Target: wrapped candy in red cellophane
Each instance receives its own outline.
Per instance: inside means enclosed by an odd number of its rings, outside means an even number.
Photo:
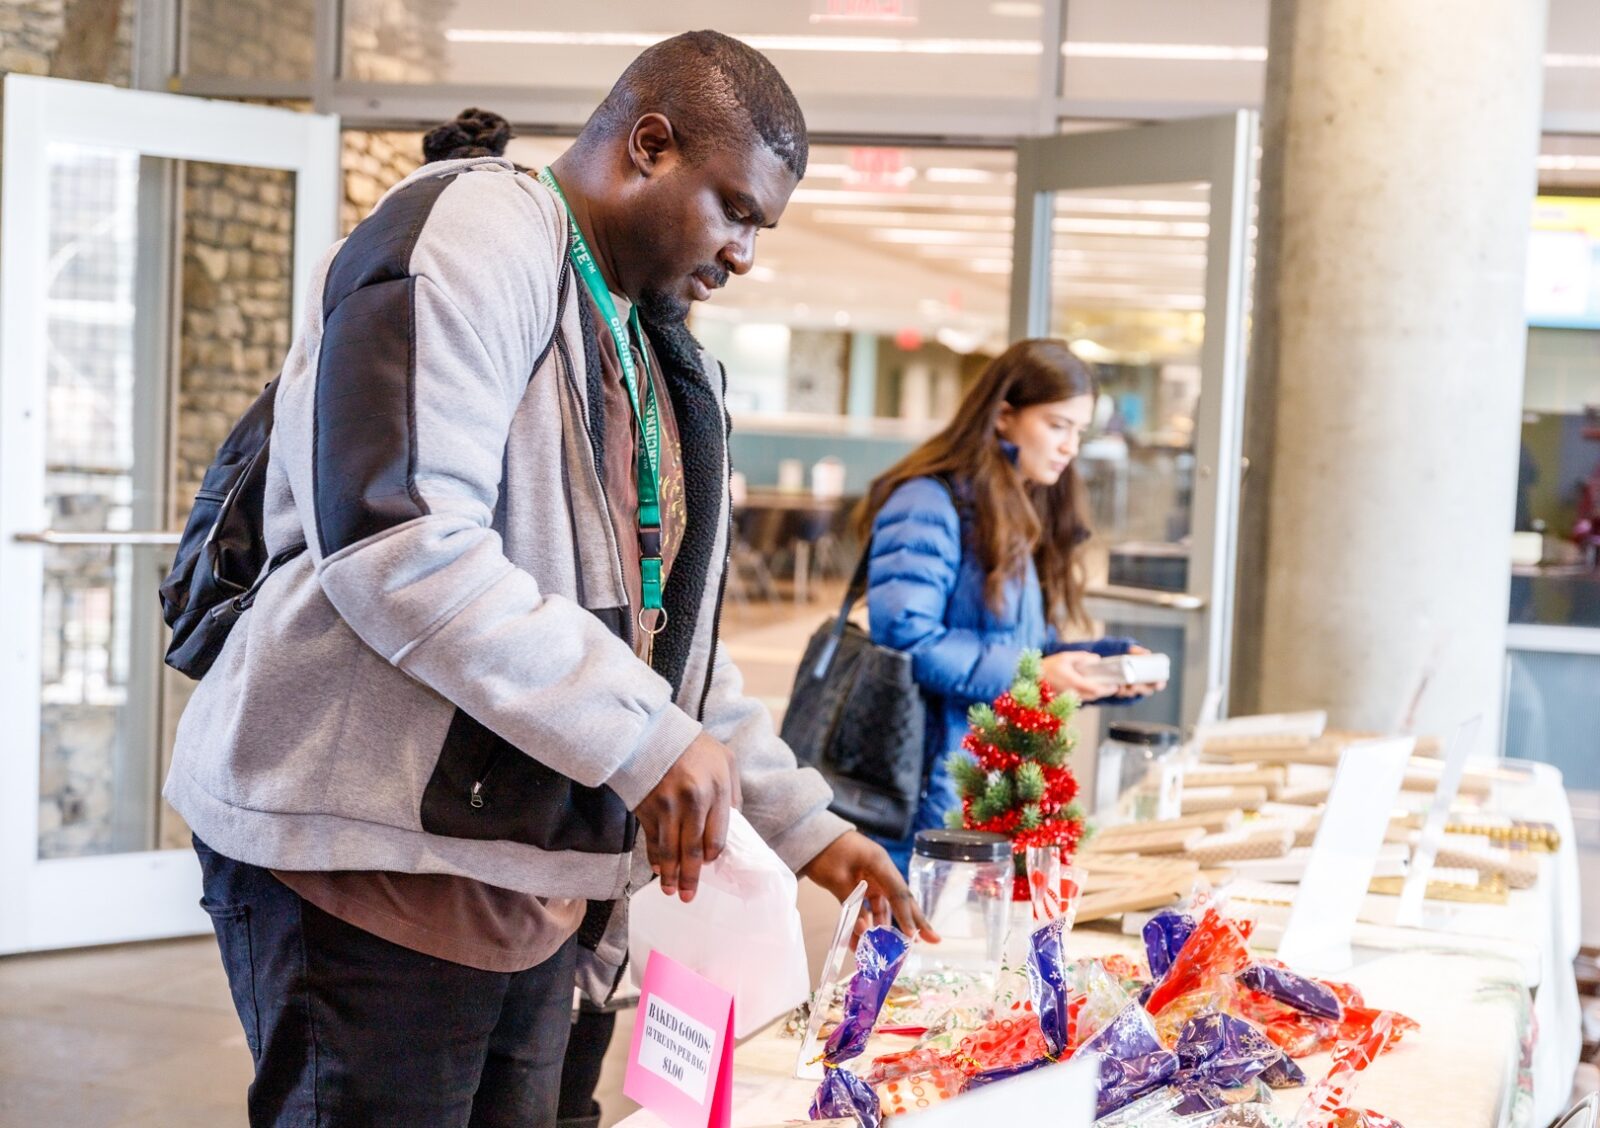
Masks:
[[[1146,1003],[1146,1009],[1153,1015],[1157,1015],[1174,1000],[1202,989],[1225,976],[1230,976],[1251,962],[1246,940],[1234,922],[1224,916],[1216,906],[1211,906],[1195,929],[1176,954],[1168,971],[1156,984]]]
[[[1232,1007],[1237,1013],[1260,1026],[1269,1038],[1293,1059],[1331,1050],[1341,1043],[1360,1040],[1371,1031],[1379,1013],[1392,1015],[1392,1037],[1384,1043],[1383,1053],[1419,1026],[1415,1021],[1397,1012],[1383,1012],[1366,1006],[1359,990],[1348,984],[1332,981],[1312,980],[1330,990],[1340,1001],[1341,1016],[1333,1019],[1308,1014],[1236,981]]]

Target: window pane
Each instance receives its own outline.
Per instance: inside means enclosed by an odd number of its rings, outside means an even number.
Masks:
[[[1201,5],[1188,0],[1073,0],[1068,6],[1062,93],[1074,103],[1074,116],[1095,116],[1095,106],[1136,103],[1170,105],[1179,110],[1186,104],[1207,107],[1258,107],[1264,94],[1268,0],[1211,0]],[[1128,116],[1108,109],[1105,116]]]
[[[142,171],[139,153],[56,142],[46,148],[50,187],[44,450],[45,509],[51,530],[82,533],[148,528],[153,515],[151,444],[136,392],[150,393],[137,372],[141,310],[138,263],[141,172],[155,172],[154,161]],[[148,848],[154,828],[154,766],[144,728],[150,717],[149,679],[137,676],[142,646],[155,638],[148,583],[148,550],[101,546],[50,546],[44,551],[38,852],[42,859]]]
[[[1549,7],[1543,112],[1548,116],[1579,113],[1592,115],[1600,106],[1600,5],[1590,0],[1551,0]]]
[[[1210,192],[1204,183],[1135,187],[1056,192],[1052,265],[1052,334],[1074,341],[1078,353],[1098,364],[1104,397],[1098,436],[1085,444],[1080,461],[1094,509],[1094,527],[1111,547],[1111,582],[1185,591],[1194,465],[1193,435],[1200,388],[1199,352],[1204,332],[1204,288]]]
[[[52,531],[92,535],[181,528],[200,478],[233,422],[277,371],[288,345],[294,186],[289,172],[158,160],[131,150],[52,143],[45,154],[50,176],[48,303],[43,502]],[[45,859],[183,846],[187,837],[180,820],[157,799],[174,725],[193,684],[162,669],[165,638],[152,592],[170,564],[171,550],[154,545],[90,545],[44,548],[38,852]],[[161,274],[169,232],[162,200],[169,173],[180,193],[178,340],[173,343],[179,382],[170,390],[159,343],[173,323]]]

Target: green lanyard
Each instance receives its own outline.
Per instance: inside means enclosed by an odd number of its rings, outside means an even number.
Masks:
[[[631,309],[626,329],[617,312],[615,302],[574,219],[569,224],[570,234],[569,257],[606,323],[614,343],[633,414],[642,437],[636,460],[642,609],[639,618],[639,627],[652,637],[665,627],[666,614],[662,604],[662,561],[659,489],[660,429],[659,407],[649,371],[648,347],[643,334],[636,303]],[[566,204],[565,195],[548,167],[540,171],[537,178]],[[639,342],[639,357],[644,362],[643,400],[628,329]]]

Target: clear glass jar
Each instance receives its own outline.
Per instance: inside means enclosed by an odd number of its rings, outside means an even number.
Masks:
[[[920,958],[906,972],[913,975],[931,971],[953,971],[994,983],[1004,951],[1013,889],[1014,864],[1011,841],[1001,834],[977,831],[936,829],[917,832],[909,869],[909,888],[922,912],[941,939],[937,945],[918,945],[914,950]]]
[[[1109,724],[1106,740],[1099,746],[1096,765],[1094,813],[1102,823],[1137,822],[1176,817],[1181,813],[1181,776],[1178,756],[1181,734],[1177,728],[1169,725],[1129,721]]]

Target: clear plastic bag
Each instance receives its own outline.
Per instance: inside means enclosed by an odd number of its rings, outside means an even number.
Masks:
[[[797,879],[737,810],[731,813],[726,850],[702,871],[695,899],[686,905],[676,896],[666,896],[655,882],[634,893],[630,901],[629,950],[634,983],[641,983],[650,950],[658,951],[729,992],[735,999],[735,1037],[745,1037],[799,1005],[810,991],[801,919],[797,907]]]

